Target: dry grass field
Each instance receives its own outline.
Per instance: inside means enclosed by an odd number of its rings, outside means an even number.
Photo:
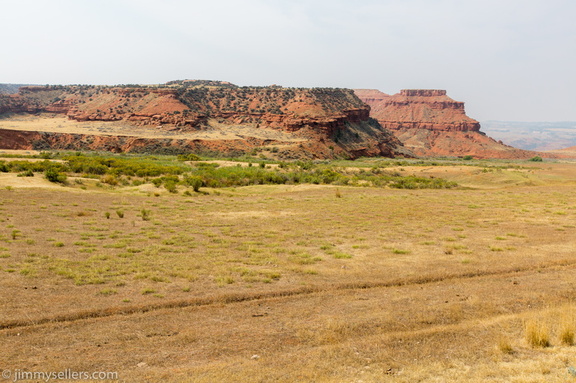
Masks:
[[[0,172],[0,370],[45,371],[116,371],[124,382],[574,382],[571,368],[576,366],[576,163],[541,163],[507,169],[468,166],[398,167],[400,173],[440,177],[460,183],[460,188],[435,190],[399,190],[384,188],[308,185],[275,185],[214,189],[188,195],[169,193],[152,185],[78,188],[56,185],[38,176],[27,178]]]
[[[65,133],[111,136],[129,136],[143,138],[195,139],[216,140],[240,140],[250,136],[261,139],[297,142],[305,141],[304,139],[276,130],[259,128],[248,124],[231,126],[210,120],[207,128],[200,130],[183,132],[177,129],[171,128],[162,129],[162,126],[135,126],[124,121],[77,121],[58,114],[43,113],[38,115],[23,114],[11,115],[6,118],[0,118],[0,129],[6,129],[22,131]]]

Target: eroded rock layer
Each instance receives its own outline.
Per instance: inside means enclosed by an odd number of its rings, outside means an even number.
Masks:
[[[246,141],[242,143],[236,142],[232,146],[244,152],[252,150],[262,145],[278,145],[278,157],[283,158],[320,158],[411,155],[402,145],[398,139],[369,115],[370,108],[357,97],[352,90],[345,89],[262,87],[240,87],[225,82],[203,81],[175,81],[159,86],[34,86],[20,87],[18,95],[0,95],[0,114],[15,113],[54,113],[66,115],[70,119],[78,121],[121,121],[134,127],[133,137],[138,138],[138,127],[150,127],[182,133],[219,129],[224,136],[230,127],[239,126],[250,128],[254,134],[242,137],[235,136],[219,140],[189,138],[197,144],[203,141],[201,146],[217,148],[221,144],[212,141]],[[293,139],[281,141],[256,139],[258,130],[270,130],[288,133]],[[54,149],[60,146],[55,140],[47,140]],[[70,141],[66,146],[72,148],[75,144],[79,149],[82,144]],[[110,136],[101,136],[98,140],[118,140]],[[120,145],[122,151],[130,151],[130,146]],[[4,138],[0,145],[5,147],[8,140]],[[157,144],[163,140],[156,139]]]
[[[374,89],[355,90],[356,95],[363,101],[371,106],[371,116],[376,119],[385,128],[393,132],[407,148],[417,155],[422,156],[462,156],[471,155],[477,158],[530,158],[538,153],[514,148],[492,139],[480,131],[480,123],[466,115],[463,102],[456,101],[447,96],[445,90],[425,89],[408,89],[394,95],[389,95]]]

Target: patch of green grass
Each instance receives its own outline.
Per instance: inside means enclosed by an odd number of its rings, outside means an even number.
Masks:
[[[335,259],[348,259],[352,258],[352,255],[346,253],[340,252],[334,252],[332,254]]]
[[[98,294],[106,296],[113,295],[117,294],[117,290],[109,288],[104,289],[100,290]]]
[[[25,267],[25,268],[20,269],[20,271],[19,271],[21,275],[30,276],[35,276],[36,272],[37,271],[29,267]]]
[[[149,278],[149,279],[154,282],[157,282],[170,283],[170,280],[167,278],[162,276],[156,275],[153,276]]]
[[[229,276],[219,276],[214,279],[214,280],[219,286],[223,286],[229,284],[233,284],[235,281],[233,277]]]
[[[314,264],[318,262],[322,261],[322,258],[313,256],[308,253],[304,252],[297,252],[297,253],[293,255],[288,257],[288,260],[293,263],[304,265]]]

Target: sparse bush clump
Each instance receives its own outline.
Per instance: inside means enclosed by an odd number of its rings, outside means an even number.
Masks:
[[[150,219],[151,210],[143,209],[142,208],[141,213],[142,220],[147,221],[151,220]]]
[[[112,186],[116,186],[119,184],[119,180],[113,175],[105,175],[101,180],[102,183],[104,183],[108,184]]]
[[[62,183],[62,184],[66,183],[67,177],[65,174],[61,173],[54,169],[50,168],[45,171],[45,177],[48,181],[56,183]]]
[[[171,193],[177,193],[177,187],[175,182],[171,180],[164,182],[164,186],[167,191]]]
[[[32,177],[34,176],[34,172],[31,170],[29,169],[23,172],[18,174],[17,176],[20,177]]]
[[[184,184],[189,186],[192,187],[195,192],[199,192],[200,187],[202,187],[203,183],[202,179],[198,176],[186,176],[183,181]]]

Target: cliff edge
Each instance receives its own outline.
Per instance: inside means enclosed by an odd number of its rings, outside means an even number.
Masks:
[[[79,123],[108,123],[112,127],[122,125],[124,129],[122,135],[143,141],[142,131],[154,130],[164,138],[145,137],[151,145],[139,145],[138,150],[143,151],[159,146],[170,152],[205,151],[235,154],[251,152],[262,147],[273,148],[276,157],[284,159],[299,158],[356,158],[360,156],[384,156],[411,155],[394,135],[369,116],[370,108],[358,98],[352,90],[328,88],[284,88],[279,86],[261,87],[240,87],[227,82],[195,80],[184,80],[153,86],[126,85],[122,86],[23,86],[16,95],[0,95],[0,114],[52,114],[62,116]],[[6,130],[0,147],[8,142],[21,142],[19,146],[47,146],[60,150],[58,135],[77,134],[83,137],[99,135],[100,147],[75,144],[75,140],[69,136],[62,136],[66,149],[80,149],[105,150],[107,140],[115,143],[116,151],[131,151],[133,146],[116,144],[121,140],[110,138],[114,134],[100,135],[84,124],[87,130],[70,132],[51,132],[49,141],[43,134],[38,140],[45,141],[26,144],[20,140],[8,140]],[[178,140],[165,138],[165,134],[178,135]],[[126,126],[131,127],[130,132],[126,133]]]
[[[406,147],[419,156],[463,156],[470,155],[476,158],[503,158],[516,159],[530,158],[539,153],[513,148],[489,137],[480,131],[480,123],[466,115],[463,102],[456,101],[448,97],[445,90],[429,89],[406,89],[397,94],[389,95],[374,89],[358,89],[354,92],[363,101],[371,106],[371,116],[376,119],[385,128],[394,133]]]

